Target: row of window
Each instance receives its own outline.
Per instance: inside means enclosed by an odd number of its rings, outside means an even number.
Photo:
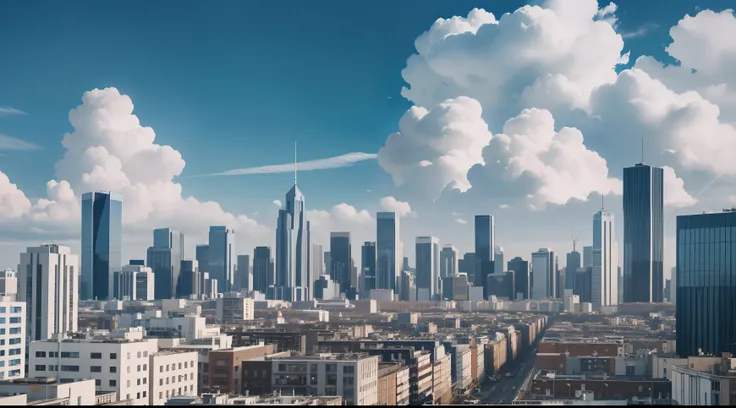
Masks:
[[[11,314],[17,313],[21,313],[22,311],[22,307],[18,306],[14,306],[9,308]],[[3,306],[1,307],[0,308],[0,313],[5,313],[7,312],[7,308]]]
[[[0,328],[0,335],[5,335],[6,333],[13,334],[20,334],[21,332],[21,328],[19,327],[13,327],[15,328],[10,328],[10,329],[6,331],[6,328]]]
[[[20,317],[10,317],[9,319],[9,323],[12,324],[20,324],[22,318]],[[0,324],[7,324],[8,320],[8,319],[4,317],[0,317]]]
[[[40,358],[44,358],[48,356],[50,358],[58,358],[60,353],[53,351],[48,352],[42,351],[35,351],[35,357]],[[61,358],[72,358],[76,359],[80,358],[80,352],[61,352]],[[102,359],[102,353],[96,353],[92,352],[94,353],[90,353],[90,359]],[[113,360],[117,360],[117,353],[109,353],[109,359]]]
[[[8,355],[12,356],[15,355],[20,355],[21,353],[21,349],[19,348],[14,348],[16,349],[11,349],[8,351]],[[6,351],[4,350],[0,350],[0,357],[2,357],[6,355]]]
[[[167,372],[171,370],[176,370],[177,368],[177,367],[176,363],[171,363],[173,364],[169,365],[168,364],[160,366],[160,370],[161,374],[164,370],[164,366],[165,367]],[[183,362],[183,366],[185,369],[191,367],[189,366],[194,367],[196,362],[192,361],[191,363],[187,361]],[[178,365],[178,369],[181,370],[182,368],[182,362],[179,362]]]
[[[9,338],[8,344],[12,345],[21,344],[22,342],[22,338],[11,338],[10,340]],[[6,340],[4,339],[0,339],[0,346],[4,346],[6,344]]]
[[[178,382],[187,381],[187,377],[185,373],[184,375],[180,375],[176,376],[167,377],[165,379],[166,384],[168,385],[177,382],[177,378],[178,378]],[[192,380],[194,379],[194,373],[190,373],[189,375],[189,379]],[[161,378],[160,379],[160,386],[164,386],[164,378]]]
[[[175,394],[172,389],[171,394],[169,390],[165,390],[165,395],[167,399],[171,396],[172,397],[179,395],[183,395],[182,393],[182,389],[180,386]],[[159,395],[159,399],[163,399],[164,397],[164,392],[160,390]],[[189,387],[189,391],[192,392],[194,391],[193,387],[195,386],[191,385]],[[184,392],[188,391],[186,386],[184,386],[184,387]]]

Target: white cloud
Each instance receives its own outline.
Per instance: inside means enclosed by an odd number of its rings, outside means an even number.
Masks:
[[[456,218],[455,221],[455,223],[462,225],[468,224],[467,223],[467,221],[461,218]]]
[[[22,191],[17,188],[17,185],[13,184],[5,174],[0,171],[0,219],[6,218],[6,219],[19,217],[28,212],[32,207],[31,203]]]
[[[298,162],[296,167],[300,171],[310,171],[348,167],[360,162],[370,160],[376,159],[377,155],[375,154],[359,152],[353,152],[342,155],[323,159]],[[285,173],[294,172],[294,163],[261,166],[230,170],[223,172],[206,175],[208,176],[224,176],[243,175],[262,174]]]
[[[688,207],[697,203],[697,199],[691,196],[684,188],[684,181],[676,176],[674,169],[668,166],[663,166],[664,180],[664,204],[674,207]]]
[[[272,201],[273,205],[274,205],[279,208],[283,207],[282,206],[282,202],[279,200],[277,199]]]
[[[0,107],[0,117],[3,116],[12,116],[27,115],[27,113],[21,110],[11,107],[7,106],[5,107]]]
[[[2,134],[0,134],[0,150],[34,150],[41,149],[41,147],[32,143],[28,142]]]
[[[90,90],[83,95],[82,104],[70,112],[69,117],[74,131],[65,135],[62,144],[66,150],[63,158],[56,163],[57,176],[61,181],[50,181],[47,186],[48,198],[39,200],[30,207],[24,194],[14,190],[7,180],[0,188],[3,206],[10,209],[18,227],[49,232],[42,227],[61,228],[68,225],[67,233],[78,237],[79,207],[79,193],[89,191],[112,191],[123,195],[123,220],[125,233],[149,235],[152,228],[166,226],[179,229],[191,236],[204,236],[210,225],[226,225],[234,228],[239,236],[248,240],[270,236],[270,230],[244,215],[225,212],[217,202],[202,202],[193,197],[183,195],[181,185],[172,180],[183,171],[185,164],[180,153],[171,147],[155,144],[155,132],[149,127],[143,127],[133,113],[133,104],[129,96],[121,95],[116,88]]]
[[[403,115],[399,124],[400,131],[390,135],[378,153],[378,161],[382,168],[391,174],[395,184],[399,186],[405,185],[416,193],[429,198],[436,198],[446,186],[464,191],[470,187],[467,177],[467,171],[474,165],[482,162],[481,150],[492,137],[486,124],[481,117],[482,109],[478,102],[470,98],[460,97],[442,102],[430,110],[414,106]]]
[[[325,251],[329,251],[330,237],[330,232],[341,232],[345,231],[351,233],[351,240],[353,257],[357,265],[360,265],[360,248],[364,241],[375,241],[375,222],[368,211],[364,209],[360,210],[346,203],[342,203],[334,206],[328,211],[322,210],[306,210],[305,215],[311,224],[311,239],[313,243],[322,245]]]
[[[380,202],[381,208],[385,211],[398,213],[397,214],[402,217],[410,215],[412,212],[410,204],[407,202],[397,200],[391,196],[380,198]]]

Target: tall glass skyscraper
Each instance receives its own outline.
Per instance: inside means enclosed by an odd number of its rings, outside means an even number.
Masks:
[[[603,306],[615,305],[618,304],[618,279],[617,275],[618,261],[617,246],[615,240],[614,215],[602,209],[593,216],[593,267],[591,279],[591,285],[592,308],[599,309]]]
[[[154,229],[153,236],[153,246],[148,248],[147,253],[147,266],[153,270],[155,283],[154,286],[155,300],[177,298],[181,291],[180,272],[181,266],[181,262],[184,258],[183,247],[184,249],[184,234],[169,228]]]
[[[532,293],[531,298],[537,300],[552,298],[556,297],[556,281],[555,258],[554,251],[548,248],[541,248],[536,252],[532,253],[532,270],[534,282],[531,289]]]
[[[445,245],[442,249],[440,253],[440,278],[453,277],[457,275],[459,262],[457,249],[451,245]]]
[[[356,282],[352,282],[351,276],[352,268],[351,256],[352,252],[350,236],[350,232],[331,232],[330,239],[330,249],[332,268],[332,274],[331,279],[339,284],[340,292],[345,294],[348,299],[355,299]]]
[[[477,265],[475,273],[475,285],[484,287],[483,292],[484,299],[487,299],[489,293],[488,288],[488,276],[494,272],[495,246],[495,228],[494,217],[490,215],[476,215],[474,220],[475,234],[475,253]]]
[[[265,246],[261,246],[254,249],[253,266],[253,289],[265,294],[270,286],[274,285],[274,261],[271,252],[271,247]]]
[[[393,289],[396,294],[396,281],[402,266],[400,235],[400,227],[399,216],[394,212],[377,212],[377,236],[376,247],[377,259],[376,263],[377,285],[377,289]]]
[[[80,299],[85,300],[95,299],[104,300],[111,299],[113,287],[113,273],[122,269],[121,251],[122,233],[122,197],[108,192],[90,192],[82,195],[82,229],[81,233],[82,243]]]
[[[567,254],[566,260],[565,275],[565,282],[564,289],[574,289],[575,285],[575,277],[578,270],[582,267],[581,260],[581,255],[576,249],[576,244],[573,240],[573,251]]]
[[[624,169],[623,210],[624,214],[624,302],[663,302],[663,295],[663,169],[640,163]]]
[[[284,207],[279,210],[276,234],[276,280],[275,284],[276,296],[280,300],[296,301],[301,300],[307,300],[309,289],[313,283],[309,281],[309,262],[308,245],[310,244],[309,227],[304,216],[305,206],[305,197],[297,186],[295,173],[294,185],[286,195]]]
[[[723,352],[736,353],[736,212],[730,211],[719,213],[677,216],[676,259],[676,275],[675,280],[677,301],[676,306],[676,347],[679,357],[697,356],[701,350],[705,354],[718,355]]]
[[[530,285],[529,262],[519,257],[516,257],[508,261],[507,270],[510,271],[514,271],[514,277],[515,299],[530,299]]]
[[[432,300],[433,296],[440,293],[439,289],[440,267],[440,242],[438,238],[430,236],[421,236],[416,238],[415,257],[416,255],[415,265],[416,269],[415,278],[415,282],[417,290],[417,300]]]
[[[237,256],[234,254],[235,236],[235,231],[224,226],[211,226],[209,232],[208,267],[209,275],[211,279],[217,279],[217,293],[226,293],[231,291],[234,286],[234,277],[236,269],[235,261]]]
[[[376,288],[376,242],[365,241],[361,249],[361,274],[360,297],[362,299],[368,299],[370,294],[370,290]]]

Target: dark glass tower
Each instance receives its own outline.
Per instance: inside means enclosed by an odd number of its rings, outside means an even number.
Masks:
[[[253,264],[253,289],[262,293],[267,293],[267,289],[275,284],[274,261],[272,254],[271,247],[265,246],[261,246],[254,249]]]
[[[361,268],[362,284],[360,289],[361,293],[361,299],[368,299],[370,294],[370,289],[376,289],[376,262],[377,258],[376,247],[376,243],[366,241],[361,249]]]
[[[80,299],[85,300],[95,299],[108,300],[112,297],[113,281],[113,274],[122,268],[121,252],[122,230],[122,197],[108,192],[92,192],[83,194],[82,199],[82,229],[81,233],[82,243]]]
[[[475,286],[482,286],[484,299],[489,296],[488,285],[488,275],[492,274],[494,270],[495,229],[494,218],[490,215],[476,215],[474,222],[475,232],[475,255],[477,264],[475,272]]]
[[[708,354],[717,355],[722,352],[736,352],[736,212],[729,211],[721,213],[677,216],[676,261],[676,346],[679,357],[697,356],[699,351]]]
[[[565,280],[564,289],[574,289],[575,285],[575,277],[577,272],[581,267],[581,254],[576,250],[574,245],[573,251],[567,254],[566,259],[565,276]]]
[[[349,232],[332,232],[330,239],[331,268],[332,274],[331,279],[337,282],[339,285],[341,293],[345,293],[348,299],[355,299],[355,284],[351,280],[351,270],[352,266],[351,257],[351,245]]]
[[[514,285],[515,291],[514,296],[520,293],[523,299],[530,299],[530,286],[529,265],[527,261],[519,257],[516,257],[508,261],[506,270],[514,272]]]
[[[174,231],[169,228],[162,228],[153,230],[153,246],[148,248],[147,253],[147,265],[153,270],[155,283],[154,290],[156,300],[175,298],[181,291],[180,272],[181,262],[184,258],[183,247],[184,249],[184,235],[180,232]]]
[[[653,167],[641,163],[624,169],[623,209],[624,213],[624,302],[662,302],[663,280],[663,168]]]

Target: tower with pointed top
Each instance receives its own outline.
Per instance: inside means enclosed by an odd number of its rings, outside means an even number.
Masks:
[[[311,283],[308,248],[310,241],[309,223],[305,218],[305,200],[304,196],[297,186],[297,151],[295,142],[294,157],[294,186],[287,192],[283,207],[278,214],[276,236],[275,284],[273,297],[278,300],[297,301],[311,300]]]

